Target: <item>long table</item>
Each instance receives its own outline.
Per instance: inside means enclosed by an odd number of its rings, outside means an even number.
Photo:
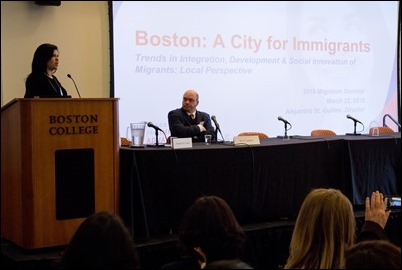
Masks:
[[[145,239],[177,232],[177,227],[185,211],[200,195],[216,195],[226,199],[241,224],[251,224],[283,219],[295,219],[305,195],[313,188],[323,187],[340,189],[356,207],[364,205],[365,197],[376,189],[387,195],[401,195],[401,133],[374,137],[366,135],[321,137],[295,136],[289,140],[273,138],[261,141],[260,145],[246,146],[236,146],[224,143],[208,145],[197,143],[188,149],[156,148],[138,148],[120,147],[120,214],[131,229],[136,239]]]

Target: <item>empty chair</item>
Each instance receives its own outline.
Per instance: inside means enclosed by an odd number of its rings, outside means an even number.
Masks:
[[[242,132],[237,135],[239,136],[253,136],[257,135],[261,141],[263,139],[267,139],[269,138],[267,134],[260,132]]]
[[[373,135],[375,129],[378,129],[378,134],[387,134],[394,133],[394,131],[390,128],[386,126],[380,126],[376,127],[371,127],[368,134]]]
[[[334,131],[326,129],[316,129],[311,131],[311,136],[336,136],[336,133]]]
[[[121,146],[131,146],[131,141],[124,137],[121,137]]]

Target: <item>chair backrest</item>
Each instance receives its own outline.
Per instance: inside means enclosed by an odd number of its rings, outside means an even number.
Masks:
[[[257,135],[261,141],[263,139],[267,139],[269,138],[267,134],[260,132],[242,132],[237,135],[239,136],[253,136]]]
[[[126,138],[125,137],[121,137],[121,146],[131,146],[131,144],[132,142]]]
[[[336,136],[336,133],[334,131],[326,129],[316,129],[311,131],[311,136]]]
[[[378,134],[387,134],[394,133],[394,132],[391,128],[384,126],[380,126],[376,127],[371,127],[368,134],[373,135],[374,131],[374,129],[378,128]]]

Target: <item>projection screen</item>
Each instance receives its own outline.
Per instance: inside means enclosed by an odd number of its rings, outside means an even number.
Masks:
[[[284,123],[277,120],[280,115],[292,125],[287,135],[310,135],[311,130],[319,128],[331,129],[340,135],[353,132],[354,122],[345,116],[349,115],[362,122],[357,124],[357,132],[367,134],[370,127],[382,124],[383,115],[388,114],[398,121],[398,101],[400,93],[398,81],[398,15],[399,1],[318,1],[314,2],[260,1],[234,2],[206,1],[169,2],[149,1],[110,1],[112,73],[111,96],[119,98],[119,131],[121,137],[126,137],[128,124],[132,122],[149,121],[170,135],[167,118],[168,111],[181,107],[182,96],[185,90],[194,89],[200,94],[198,109],[216,117],[222,132],[218,139],[230,140],[239,133],[245,131],[261,131],[272,137],[284,135]],[[155,143],[155,130],[147,127],[145,144]],[[399,131],[394,123],[386,121],[391,128]],[[165,142],[165,137],[159,133],[159,142]]]

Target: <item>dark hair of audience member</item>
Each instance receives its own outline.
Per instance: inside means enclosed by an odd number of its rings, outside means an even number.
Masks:
[[[94,214],[85,219],[78,228],[67,247],[62,257],[59,267],[61,269],[140,269],[139,258],[131,235],[121,218],[118,215],[103,211]]]
[[[225,200],[216,196],[204,196],[197,199],[191,207],[186,212],[181,222],[179,229],[179,240],[182,250],[189,252],[194,252],[194,248],[199,247],[206,254],[207,263],[219,260],[227,260],[240,258],[244,252],[246,241],[246,237],[243,229],[239,224],[235,216],[230,207]]]
[[[346,255],[344,269],[401,269],[401,248],[388,241],[384,240],[370,240],[361,242],[353,246],[346,251]]]

